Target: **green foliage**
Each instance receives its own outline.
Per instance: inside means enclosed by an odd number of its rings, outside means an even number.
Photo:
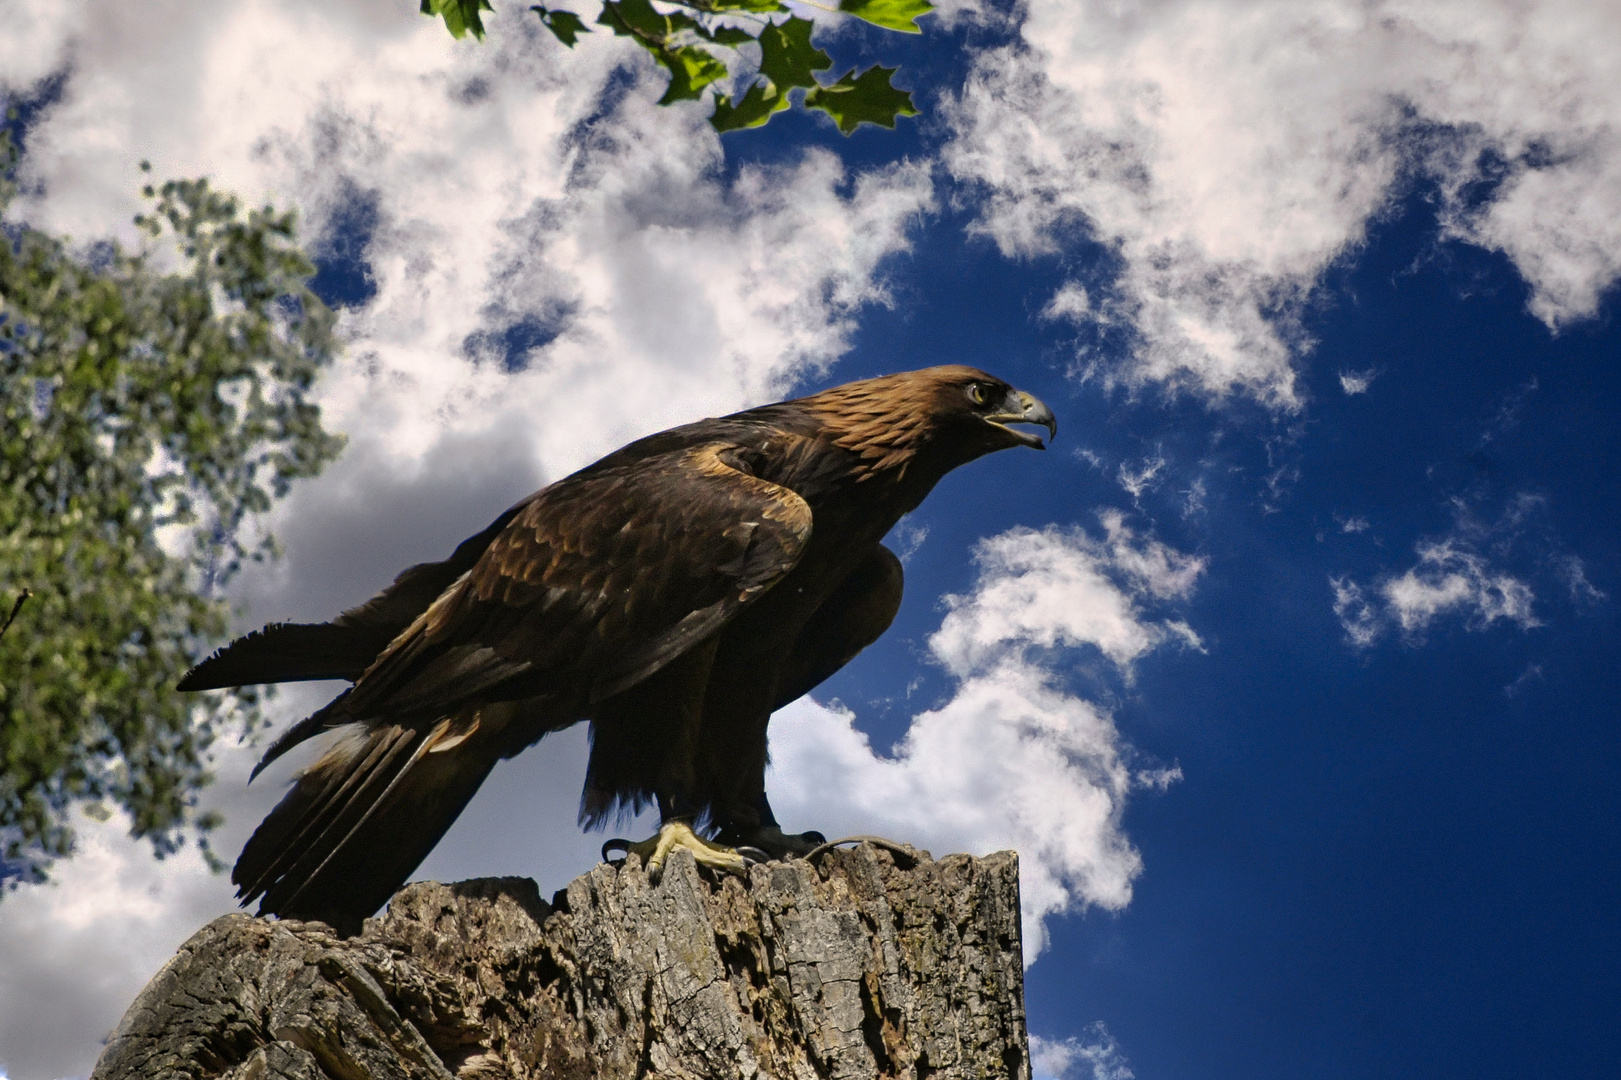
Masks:
[[[839,0],[839,10],[882,27],[904,33],[922,33],[915,20],[933,10],[933,5],[926,0]]]
[[[597,22],[610,28],[616,35],[630,37],[649,51],[670,73],[671,81],[660,103],[666,105],[678,100],[695,100],[701,97],[702,88],[727,75],[727,66],[703,47],[703,43],[714,43],[714,34],[692,17],[680,12],[663,14],[655,10],[649,0],[605,0]]]
[[[135,220],[151,240],[135,255],[111,245],[78,255],[60,240],[23,225],[0,233],[0,607],[15,617],[0,638],[0,857],[0,876],[42,878],[52,859],[72,851],[74,808],[104,819],[118,805],[162,856],[194,834],[202,847],[215,820],[196,811],[197,792],[209,781],[207,750],[227,725],[259,723],[253,693],[187,700],[171,689],[197,656],[226,630],[228,608],[212,591],[247,559],[269,555],[270,543],[243,540],[248,518],[267,509],[295,478],[313,475],[337,454],[342,442],[324,431],[307,390],[335,351],[331,314],[304,285],[313,268],[296,247],[294,216],[267,208],[243,213],[236,199],[196,179],[144,189],[153,207]],[[0,131],[0,212],[11,198],[16,152]],[[174,270],[158,269],[172,244]]]
[[[762,126],[775,114],[791,107],[791,91],[802,88],[804,108],[827,112],[844,134],[850,134],[863,122],[894,129],[897,117],[918,115],[910,94],[892,87],[895,68],[871,67],[858,78],[853,71],[832,85],[823,86],[812,73],[832,67],[831,57],[810,43],[814,22],[791,14],[782,22],[772,18],[791,10],[779,0],[661,0],[665,12],[648,0],[603,0],[595,22],[643,46],[670,75],[670,83],[659,104],[701,99],[709,88],[713,98],[712,126],[722,132]],[[839,0],[836,10],[895,32],[920,33],[917,20],[934,9],[929,0]],[[490,10],[487,0],[422,0],[422,12],[442,15],[453,35],[460,38],[467,29],[482,37],[478,9]],[[533,5],[531,9],[560,42],[571,48],[589,28],[576,13]],[[752,65],[739,49],[757,45],[760,51],[759,65]],[[733,93],[722,93],[716,84],[731,76],[735,82]]]
[[[811,90],[805,98],[805,108],[825,111],[833,118],[842,132],[848,135],[862,122],[871,123],[888,128],[895,127],[895,117],[918,115],[909,93],[892,88],[890,80],[897,69],[874,66],[856,78],[854,68],[836,83]]]
[[[494,11],[488,0],[421,0],[420,7],[421,14],[442,17],[447,29],[455,39],[460,39],[469,31],[481,41],[485,33],[481,15],[481,11]]]
[[[829,55],[811,44],[810,38],[814,25],[810,20],[791,16],[786,22],[765,26],[759,38],[762,51],[760,74],[782,92],[794,87],[815,88],[818,84],[812,72],[829,69],[833,63]]]
[[[590,32],[578,15],[565,10],[550,10],[541,5],[534,5],[529,9],[537,13],[542,23],[567,47],[573,48],[580,34]]]

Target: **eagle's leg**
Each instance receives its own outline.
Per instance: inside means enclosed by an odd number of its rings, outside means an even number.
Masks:
[[[716,836],[717,841],[739,848],[754,848],[766,853],[772,860],[804,856],[826,841],[826,837],[820,832],[814,830],[796,834],[784,833],[775,817],[763,790],[756,798],[752,807],[753,813],[738,814],[722,824]]]

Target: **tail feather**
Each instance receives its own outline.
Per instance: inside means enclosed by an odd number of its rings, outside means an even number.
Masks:
[[[264,910],[277,911],[277,890],[313,850],[328,851],[332,845],[322,845],[337,818],[371,787],[377,786],[379,769],[385,769],[414,732],[392,725],[347,738],[298,778],[293,787],[250,838],[233,871],[233,882],[239,886],[238,898],[246,903],[265,896]]]
[[[341,742],[306,772],[250,839],[232,874],[244,903],[262,897],[258,913],[325,921],[344,934],[358,933],[362,920],[378,909],[409,876],[448,829],[499,759],[499,742],[479,730],[476,709],[427,727],[388,723]]]
[[[327,679],[357,680],[390,642],[478,560],[491,543],[534,496],[529,497],[505,511],[482,532],[462,542],[445,562],[417,564],[402,572],[391,585],[361,605],[344,612],[328,624],[274,623],[227,644],[190,671],[176,687],[183,692],[249,685]]]
[[[272,742],[250,774],[250,783],[267,767],[297,745],[316,735],[356,722],[347,709],[349,690],[345,691],[324,707],[285,730]]]
[[[261,684],[329,679],[356,680],[393,638],[388,627],[336,623],[318,624],[274,623],[227,644],[187,673],[177,686],[182,692]]]

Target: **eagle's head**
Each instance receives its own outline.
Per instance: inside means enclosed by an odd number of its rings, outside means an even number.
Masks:
[[[1045,449],[1045,442],[1029,427],[1046,427],[1049,440],[1056,434],[1056,418],[1042,401],[979,369],[962,365],[947,365],[863,380],[827,390],[803,400],[838,445],[860,454],[872,470],[906,469],[921,456],[942,472],[990,452],[1015,446]]]
[[[1028,427],[1046,427],[1049,441],[1056,435],[1056,419],[1050,408],[1034,396],[976,368],[954,365],[928,369],[910,374],[926,377],[925,381],[933,384],[934,408],[944,434],[948,431],[970,441],[987,443],[990,450],[1018,445],[1046,449],[1045,441]]]

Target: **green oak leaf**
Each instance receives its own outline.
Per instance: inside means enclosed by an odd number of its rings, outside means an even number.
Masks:
[[[916,19],[934,10],[934,5],[927,0],[839,0],[838,10],[882,27],[905,33],[921,33],[920,28],[916,24]]]
[[[540,5],[533,5],[530,9],[538,14],[540,21],[566,46],[572,49],[581,33],[591,32],[577,14],[564,10],[550,10]]]
[[[814,25],[812,21],[795,16],[781,24],[771,24],[764,28],[759,38],[762,49],[760,72],[774,83],[781,94],[792,87],[816,88],[818,84],[812,72],[831,68],[832,62],[828,54],[812,45],[810,39]]]
[[[664,48],[654,52],[655,59],[671,72],[671,83],[658,104],[665,105],[682,100],[694,100],[700,97],[702,88],[728,74],[726,65],[699,47],[688,46],[679,48]]]
[[[897,116],[915,116],[919,111],[913,106],[910,93],[891,87],[890,80],[898,68],[875,66],[856,77],[854,68],[836,83],[812,89],[804,99],[805,108],[825,111],[833,118],[842,133],[849,135],[863,122],[894,129]]]
[[[485,32],[480,11],[494,11],[488,0],[421,0],[419,12],[428,16],[438,15],[443,19],[448,30],[454,38],[459,39],[471,30],[475,38],[482,40]]]
[[[717,132],[722,132],[762,126],[769,120],[771,115],[789,107],[787,95],[774,88],[767,89],[770,84],[766,82],[755,82],[734,107],[729,96],[716,94],[715,109],[710,122]]]

